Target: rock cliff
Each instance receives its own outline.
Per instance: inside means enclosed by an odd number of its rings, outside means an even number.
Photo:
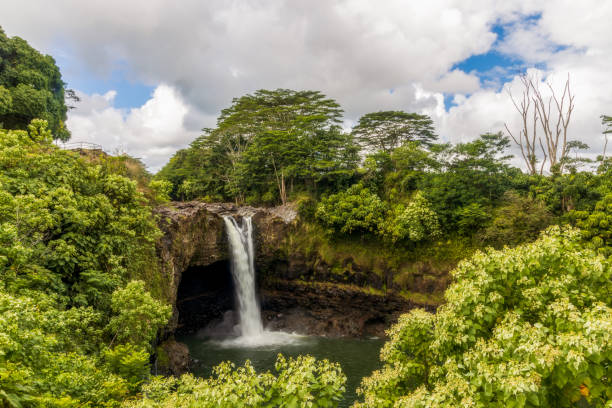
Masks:
[[[264,324],[271,328],[313,334],[360,336],[384,334],[384,330],[402,313],[418,305],[393,291],[393,277],[384,264],[377,273],[365,265],[359,265],[350,257],[341,260],[340,269],[327,263],[317,252],[298,245],[300,234],[307,234],[298,221],[296,211],[290,206],[270,208],[239,207],[232,204],[210,204],[198,202],[181,202],[160,207],[156,210],[163,236],[158,245],[158,253],[162,263],[162,270],[169,284],[169,299],[174,307],[173,318],[167,330],[168,334],[178,331],[193,331],[215,321],[221,320],[234,305],[227,241],[223,219],[224,214],[239,219],[247,215],[253,218],[256,249],[256,264]]]

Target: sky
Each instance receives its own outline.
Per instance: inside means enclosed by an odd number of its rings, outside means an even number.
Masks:
[[[456,143],[472,140],[482,133],[504,131],[504,124],[517,133],[521,123],[508,94],[521,95],[520,75],[527,73],[545,81],[560,92],[568,75],[576,103],[569,129],[570,138],[588,143],[591,157],[601,153],[604,144],[600,114],[612,115],[612,37],[609,23],[612,18],[612,1],[592,0],[501,0],[364,1],[360,0],[226,0],[138,1],[24,0],[0,2],[0,24],[9,36],[20,36],[39,50],[54,57],[68,86],[82,98],[69,113],[67,124],[72,133],[72,141],[96,142],[112,153],[126,153],[142,159],[152,173],[160,169],[177,150],[185,147],[207,127],[213,127],[221,109],[229,106],[233,98],[262,89],[290,88],[318,90],[339,102],[344,110],[344,128],[350,129],[364,113],[386,110],[401,110],[431,115],[441,140]],[[513,163],[521,165],[518,156]]]

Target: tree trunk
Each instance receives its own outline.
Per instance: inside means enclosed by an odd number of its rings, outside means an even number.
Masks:
[[[280,180],[281,178],[280,192],[280,196],[282,204],[285,205],[287,201],[286,190],[285,183],[285,179],[283,171],[281,169],[281,175]]]

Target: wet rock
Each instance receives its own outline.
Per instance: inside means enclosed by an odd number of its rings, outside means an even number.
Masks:
[[[221,261],[229,260],[228,247],[223,219],[223,215],[231,215],[239,219],[245,216],[252,216],[255,226],[257,263],[267,263],[283,255],[276,253],[282,242],[287,236],[289,229],[294,226],[297,214],[290,206],[271,208],[239,207],[230,203],[216,203],[212,204],[194,201],[195,202],[176,202],[156,208],[155,212],[159,219],[159,225],[164,235],[157,244],[157,251],[160,261],[161,271],[169,285],[165,291],[169,302],[174,306],[174,312],[170,323],[166,330],[166,335],[173,332],[179,324],[177,304],[177,294],[183,273],[190,268],[199,267],[206,267]],[[202,280],[206,280],[206,276],[202,276]]]
[[[261,288],[262,312],[269,329],[313,335],[363,337],[374,336],[383,337],[385,329],[395,322],[400,315],[415,307],[420,306],[394,293],[382,294],[369,293],[358,288],[329,284],[316,284],[283,280],[277,280],[269,285]]]
[[[162,343],[158,348],[157,353],[157,369],[160,374],[172,375],[179,376],[187,372],[188,373],[190,360],[188,347],[184,343],[178,342],[172,338]]]

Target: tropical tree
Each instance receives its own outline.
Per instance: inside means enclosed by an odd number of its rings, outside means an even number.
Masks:
[[[604,130],[603,132],[605,140],[604,144],[603,153],[603,157],[602,161],[606,161],[606,153],[608,141],[608,135],[612,133],[612,116],[603,115],[601,116],[602,122],[602,126],[604,126]]]
[[[443,228],[447,230],[454,229],[463,217],[486,213],[486,207],[490,206],[511,187],[512,171],[506,162],[511,156],[504,154],[510,142],[503,134],[484,134],[474,141],[455,145],[433,145],[439,165],[439,170],[424,173],[417,184],[419,189],[425,196],[440,219]],[[473,223],[474,217],[465,224],[480,224],[484,220],[480,219]]]
[[[409,141],[416,141],[420,142],[424,145],[429,145],[437,139],[433,125],[433,122],[429,116],[415,113],[409,113],[402,111],[381,111],[363,115],[356,126],[351,130],[356,141],[365,149],[369,151],[381,150],[387,153]]]
[[[193,143],[190,148],[171,159],[171,164],[160,172],[160,176],[172,179],[188,180],[200,185],[195,191],[207,191],[211,194],[218,193],[243,202],[249,195],[255,202],[280,200],[284,204],[295,184],[315,190],[319,183],[332,183],[351,176],[358,161],[357,150],[350,135],[343,133],[338,125],[341,120],[342,110],[335,101],[316,91],[277,90],[260,90],[233,100],[232,106],[223,110],[214,129],[205,129],[205,133]],[[271,196],[272,200],[262,200],[263,196]]]
[[[26,129],[32,120],[37,118],[46,120],[54,138],[65,141],[71,137],[65,126],[67,108],[64,99],[64,83],[59,70],[51,56],[43,55],[33,48],[24,40],[18,37],[8,38],[0,26],[0,126],[9,129]]]

